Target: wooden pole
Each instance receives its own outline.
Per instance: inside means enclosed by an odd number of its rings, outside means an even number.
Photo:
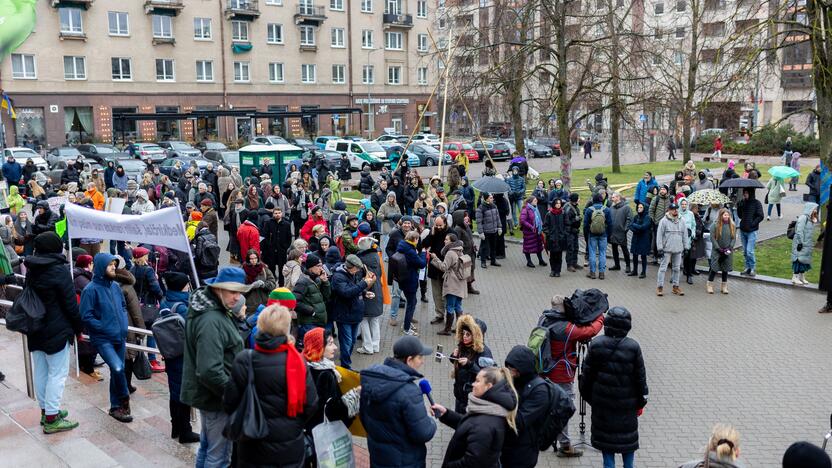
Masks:
[[[453,35],[454,29],[452,26],[449,30],[449,48],[447,56],[445,60],[445,80],[443,101],[442,116],[439,151],[438,164],[437,166],[438,170],[437,174],[441,181],[442,173],[442,166],[444,153],[445,131],[445,127],[447,119],[447,110],[448,90],[450,79],[450,74],[446,72],[450,69],[450,63],[455,49],[455,45],[453,42]]]

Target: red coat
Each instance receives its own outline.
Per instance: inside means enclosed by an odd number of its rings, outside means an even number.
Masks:
[[[559,327],[555,326],[551,331],[550,340],[552,355],[555,365],[551,371],[547,373],[547,377],[554,383],[573,383],[576,374],[577,360],[577,346],[579,342],[588,341],[600,332],[603,327],[604,315],[602,314],[589,325],[580,326],[564,321],[557,324],[566,324]]]
[[[312,235],[312,230],[314,226],[319,225],[324,226],[325,233],[328,234],[328,228],[326,219],[322,218],[319,219],[313,216],[307,219],[307,220],[300,230],[300,237],[308,242]]]
[[[714,151],[721,151],[723,148],[723,144],[721,140],[722,139],[716,139],[714,143]]]
[[[242,225],[240,225],[237,231],[237,237],[240,247],[241,259],[245,259],[249,249],[253,249],[259,253],[261,252],[260,245],[260,234],[257,226],[250,221],[246,220]]]

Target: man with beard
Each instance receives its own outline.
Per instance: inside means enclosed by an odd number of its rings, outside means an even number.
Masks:
[[[327,272],[323,269],[323,264],[320,258],[315,253],[311,253],[306,256],[301,274],[292,291],[297,301],[295,308],[297,315],[299,346],[302,346],[302,337],[310,330],[316,327],[322,327],[331,333],[333,325],[328,321],[327,306],[331,293],[331,285],[329,281]]]
[[[284,286],[283,267],[287,261],[287,253],[292,241],[291,224],[288,220],[284,219],[284,211],[280,208],[274,208],[272,212],[274,216],[265,225],[262,231],[264,238],[261,243],[261,247],[263,258],[263,262],[266,263],[271,271],[278,276],[279,285]]]
[[[443,279],[443,271],[429,263],[428,268],[428,277],[430,280],[434,307],[435,317],[431,320],[430,324],[442,324],[445,320],[445,299],[442,293]],[[447,226],[447,219],[443,216],[438,216],[435,220],[430,232],[423,240],[423,247],[427,248],[431,257],[436,257],[440,260],[444,260],[443,252],[445,236],[450,232]]]

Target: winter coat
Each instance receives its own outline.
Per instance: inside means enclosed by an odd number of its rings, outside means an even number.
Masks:
[[[589,233],[590,236],[601,236],[609,238],[612,231],[612,221],[610,208],[606,207],[599,202],[588,207],[584,211],[583,227],[585,233]],[[603,210],[604,215],[606,220],[605,224],[606,226],[606,230],[605,234],[597,235],[591,233],[590,228],[592,215],[595,210]]]
[[[92,281],[93,276],[92,271],[76,267],[73,270],[73,281],[75,292],[75,294],[79,297],[84,288]],[[24,263],[30,258],[36,258],[34,257],[28,257],[24,262]],[[76,304],[78,302],[76,299]]]
[[[442,279],[445,272],[433,264],[433,257],[437,257],[440,261],[444,260],[444,240],[447,234],[452,231],[446,228],[447,229],[441,231],[437,229],[435,233],[431,230],[422,240],[422,247],[427,248],[430,253],[431,261],[428,265],[427,277],[430,279]]]
[[[766,186],[767,192],[767,202],[770,204],[775,204],[780,203],[783,196],[783,193],[781,193],[781,189],[785,193],[785,188],[782,180],[773,178],[768,181]]]
[[[297,301],[295,309],[297,316],[298,325],[309,325],[324,326],[328,323],[327,303],[330,299],[331,293],[331,279],[325,282],[317,278],[313,279],[304,272],[294,284],[292,291]]]
[[[818,207],[817,203],[807,202],[804,207],[803,213],[798,217],[796,222],[794,239],[792,240],[791,261],[800,263],[806,265],[811,265],[812,261],[812,255],[816,239],[814,232],[817,224],[811,221],[811,215]],[[798,246],[802,247],[798,251]]]
[[[631,240],[630,252],[634,255],[648,255],[651,251],[651,246],[652,222],[646,210],[640,214],[636,214],[631,223],[629,229],[633,234]]]
[[[494,203],[490,204],[483,201],[480,205],[476,212],[476,218],[477,232],[480,234],[496,234],[502,227],[499,211]]]
[[[36,236],[41,233],[55,230],[55,224],[59,221],[58,215],[50,210],[48,204],[45,200],[37,203],[36,208],[45,208],[44,214],[39,214],[34,217],[32,229],[32,234]]]
[[[432,439],[436,432],[436,424],[426,409],[424,397],[415,382],[424,376],[399,360],[389,357],[380,365],[374,365],[361,372],[360,419],[367,432],[367,441],[370,457],[374,468],[417,468],[426,466],[426,443]]]
[[[551,353],[555,365],[546,375],[553,383],[572,383],[575,379],[578,362],[577,347],[580,342],[586,342],[600,333],[604,323],[604,314],[599,315],[592,323],[584,325],[577,325],[569,321],[563,311],[555,309],[544,312],[548,322]]]
[[[21,178],[22,174],[22,168],[20,164],[15,161],[13,162],[8,162],[8,161],[2,164],[2,172],[3,176],[9,185],[13,185],[18,183]]]
[[[741,199],[736,205],[737,215],[740,219],[739,229],[744,232],[748,233],[756,231],[759,229],[759,224],[764,220],[764,213],[762,205],[759,201],[753,198],[746,199]]]
[[[460,209],[452,213],[453,229],[459,239],[463,245],[463,253],[472,256],[472,259],[476,254],[476,247],[474,243],[472,230],[470,226],[465,225],[464,221],[465,211]]]
[[[610,215],[612,222],[612,224],[608,241],[613,244],[627,245],[627,231],[629,226],[633,219],[633,213],[627,201],[623,199],[616,204],[610,207]]]
[[[344,157],[339,162],[337,171],[339,180],[351,180],[351,166],[350,162],[348,158]]]
[[[637,203],[641,203],[647,205],[648,198],[650,193],[652,189],[658,185],[654,176],[649,182],[645,182],[642,178],[638,183],[635,190],[633,200]]]
[[[442,295],[445,296],[449,294],[462,298],[466,298],[468,289],[466,280],[461,277],[463,274],[463,267],[461,257],[463,253],[463,243],[458,240],[449,244],[442,249],[442,258],[431,255],[431,266],[436,268],[442,271]]]
[[[517,433],[510,431],[506,433],[501,459],[502,465],[506,467],[521,468],[531,468],[537,465],[539,452],[537,444],[538,432],[546,414],[550,401],[549,391],[544,380],[535,373],[534,355],[530,348],[523,346],[515,346],[509,353],[505,360],[506,366],[516,369],[520,375],[514,379],[514,384],[518,394],[518,408],[516,418]]]
[[[564,225],[568,234],[576,235],[579,233],[582,222],[581,213],[580,209],[576,204],[574,205],[570,202],[565,202],[563,206],[564,212]]]
[[[685,239],[687,236],[687,227],[679,215],[672,217],[668,214],[661,219],[658,225],[656,235],[656,244],[658,250],[668,253],[681,253],[685,248]]]
[[[735,461],[722,459],[717,456],[715,452],[711,451],[708,454],[710,468],[743,468],[743,465]],[[703,459],[697,459],[680,465],[679,468],[702,468],[706,465]]]
[[[307,220],[302,227],[300,231],[300,237],[308,242],[312,235],[312,230],[315,225],[320,225],[324,226],[324,233],[329,235],[329,230],[327,221],[325,217],[318,218],[315,216],[310,216]]]
[[[272,217],[265,225],[261,232],[264,238],[261,243],[262,261],[272,267],[279,265],[284,265],[287,261],[287,252],[291,245],[292,237],[291,223],[284,218],[279,222]]]
[[[345,264],[341,264],[332,275],[332,290],[333,304],[332,311],[335,321],[347,324],[356,324],[360,323],[364,316],[364,293],[367,289],[367,284],[364,280],[361,272],[353,274],[349,273]]]
[[[593,339],[583,363],[580,385],[580,393],[591,406],[591,443],[593,447],[604,452],[623,453],[633,452],[639,448],[638,437],[638,419],[637,412],[646,405],[648,390],[645,367],[640,346],[634,339],[626,337],[631,328],[631,317],[629,312],[622,308],[614,307],[607,313],[604,326],[605,334]]]
[[[187,319],[182,386],[180,398],[183,403],[201,410],[218,412],[223,410],[223,395],[230,378],[232,366],[235,357],[243,348],[243,341],[238,331],[236,321],[230,310],[225,307],[220,299],[210,287],[204,286],[193,293],[190,300]],[[271,382],[275,382],[275,374],[272,374]]]
[[[223,410],[230,415],[240,404],[248,385],[249,359],[254,373],[254,385],[268,429],[268,435],[263,439],[242,441],[237,443],[237,456],[241,466],[260,466],[301,467],[303,462],[305,451],[304,428],[307,420],[312,416],[318,405],[317,394],[308,367],[305,374],[305,399],[303,412],[294,417],[288,417],[287,412],[288,401],[287,372],[287,352],[268,353],[247,350],[237,354],[234,358],[230,376],[226,385],[222,401]],[[275,337],[259,331],[255,338],[257,346],[269,350],[274,350],[288,341],[286,336]]]
[[[733,253],[725,256],[720,255],[719,249],[730,248],[733,250],[736,240],[736,233],[732,238],[729,224],[723,224],[720,237],[717,241],[716,234],[717,225],[715,222],[711,227],[710,232],[710,236],[712,243],[712,249],[709,264],[711,270],[716,271],[725,271],[729,272],[733,270]]]
[[[551,252],[561,252],[566,250],[567,228],[565,224],[565,219],[564,212],[556,213],[551,209],[545,213],[543,224],[543,231],[547,249]]]
[[[404,254],[407,264],[408,277],[404,279],[399,278],[399,287],[403,292],[408,293],[415,292],[419,286],[419,271],[427,265],[425,252],[418,253],[415,247],[404,240],[400,240],[396,252],[400,252]]]
[[[294,260],[288,260],[283,267],[282,271],[284,278],[284,286],[289,289],[293,289],[299,280],[302,275],[302,268],[298,261]]]
[[[691,247],[696,231],[696,222],[694,214],[689,210],[683,210],[680,208],[678,212],[678,216],[685,226],[684,243],[684,249],[688,251]]]
[[[668,206],[670,202],[670,196],[668,195],[663,196],[660,194],[655,196],[651,202],[648,210],[649,216],[653,224],[654,225],[658,225],[661,220],[665,215]]]
[[[364,317],[377,317],[382,315],[384,307],[382,289],[383,285],[382,268],[381,260],[379,251],[375,248],[371,248],[360,251],[357,255],[367,269],[376,275],[377,280],[368,291],[373,293],[376,296],[372,299],[364,298]]]
[[[813,170],[807,177],[805,183],[809,190],[809,195],[814,202],[818,202],[820,194],[820,173]]]
[[[241,257],[245,258],[249,250],[252,249],[259,253],[261,252],[260,245],[260,235],[259,230],[253,222],[247,220],[241,224],[237,230],[237,237],[240,247]]]
[[[505,417],[470,411],[464,415],[448,410],[439,420],[455,430],[444,456],[442,468],[466,468],[470,467],[485,468],[500,468],[500,456],[504,441],[506,432],[511,431]],[[517,406],[516,395],[505,380],[496,384],[482,395],[481,399],[510,411]]]
[[[525,178],[519,175],[513,175],[505,180],[509,187],[510,188],[509,197],[512,200],[521,200],[524,198],[526,189],[526,183]]]
[[[99,343],[124,343],[127,336],[128,320],[126,308],[126,302],[118,283],[106,277],[106,268],[116,257],[105,253],[97,255],[94,259],[93,281],[87,285],[81,295],[80,308],[81,316],[89,333],[91,343],[95,345]]]
[[[202,249],[202,245],[210,241],[216,242],[217,240],[210,232],[207,228],[203,228],[195,234],[194,239],[192,243],[193,247],[194,255],[198,256]],[[218,272],[218,263],[213,265],[205,265],[200,261],[195,260],[196,269],[200,279],[208,279],[216,276]]]
[[[543,251],[543,240],[535,225],[535,214],[536,208],[527,204],[521,211],[519,219],[520,227],[523,234],[523,253],[539,253]]]
[[[210,208],[207,210],[203,211],[203,220],[207,226],[209,231],[216,237],[218,234],[218,228],[219,220],[217,212],[214,208]]]
[[[452,356],[459,358],[467,358],[468,362],[463,366],[457,361],[452,361],[453,367],[452,375],[454,379],[453,394],[456,400],[467,405],[469,393],[478,373],[481,369],[479,359],[484,357],[493,359],[492,351],[484,342],[484,331],[476,332],[474,327],[475,321],[470,314],[460,316],[458,320],[455,335],[457,345],[456,349],[452,352]],[[473,332],[472,343],[467,346],[463,344],[463,329]]]
[[[160,286],[155,272],[151,266],[134,264],[131,273],[135,281],[133,282],[138,301],[143,304],[151,304],[156,305],[165,296]]]
[[[395,204],[391,206],[390,204],[385,202],[380,207],[378,210],[377,217],[381,224],[381,231],[383,235],[387,235],[395,228],[397,220],[401,217],[402,213],[398,205]]]
[[[129,326],[139,328],[145,328],[145,323],[142,314],[138,295],[135,288],[136,280],[135,276],[129,271],[125,269],[117,269],[115,280],[120,286],[125,302]],[[126,342],[135,344],[140,343],[140,337],[134,333],[128,333]],[[126,350],[126,359],[135,359],[137,352],[132,350]]]
[[[362,170],[358,187],[359,192],[365,195],[370,195],[373,191],[374,182],[370,174],[369,170]]]
[[[691,191],[692,193],[700,190],[713,189],[715,188],[714,183],[706,178],[707,179],[697,179],[691,184]]]
[[[184,356],[174,358],[165,359],[165,371],[167,376],[170,398],[174,401],[179,402],[180,398],[183,370]],[[160,309],[169,309],[179,314],[186,320],[188,314],[189,292],[167,290],[166,295],[160,305]]]
[[[49,355],[62,351],[68,343],[72,341],[74,335],[81,333],[83,325],[69,268],[66,258],[63,254],[39,254],[26,257],[24,263],[27,269],[27,276],[26,281],[43,303],[46,312],[44,328],[38,332],[27,335],[29,351],[41,351]]]
[[[246,309],[249,314],[253,313],[259,305],[268,303],[269,293],[277,287],[277,281],[274,275],[267,266],[265,263],[263,270],[259,273],[255,279],[255,281],[259,280],[263,282],[262,286],[258,288],[252,288],[245,294],[246,302]]]

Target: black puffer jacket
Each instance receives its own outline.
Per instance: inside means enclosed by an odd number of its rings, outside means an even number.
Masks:
[[[537,465],[539,452],[537,444],[538,433],[543,422],[549,403],[549,391],[544,380],[535,374],[534,355],[531,349],[522,345],[516,345],[508,354],[505,361],[506,366],[517,370],[520,375],[513,380],[518,393],[519,403],[516,419],[517,434],[511,431],[507,432],[501,456],[502,466],[517,468],[533,467]]]
[[[442,466],[446,468],[460,468],[467,467],[488,468],[500,466],[500,455],[506,432],[512,431],[507,425],[506,418],[498,416],[479,413],[473,410],[464,415],[448,410],[439,420],[453,429],[456,429],[446,451]],[[516,397],[513,391],[505,380],[496,384],[482,395],[482,400],[496,404],[510,412],[517,404]]]
[[[764,213],[762,205],[760,201],[753,197],[753,190],[751,190],[752,195],[750,195],[748,199],[742,199],[737,204],[737,214],[740,219],[739,227],[742,232],[753,232],[759,230],[759,224],[764,220]]]
[[[67,343],[71,341],[74,335],[80,333],[83,328],[74,286],[67,260],[63,254],[45,254],[26,257],[24,264],[27,269],[27,282],[34,290],[43,303],[46,312],[45,323],[45,328],[39,332],[28,335],[28,344],[30,351],[42,351],[48,354],[54,354],[62,350]]]
[[[246,353],[252,352],[252,365],[254,372],[254,383],[260,402],[262,410],[269,427],[269,434],[266,439],[238,443],[238,459],[241,466],[263,466],[300,467],[304,459],[304,426],[317,407],[317,394],[308,367],[306,371],[306,398],[303,413],[294,418],[287,417],[287,391],[286,372],[287,352],[269,353],[244,350],[235,357],[231,372],[231,378],[226,385],[223,400],[224,411],[230,414],[237,408],[247,385],[248,373]],[[261,332],[255,337],[258,346],[272,351],[286,342],[286,336],[276,337]]]
[[[605,335],[593,338],[583,364],[580,391],[584,398],[592,407],[591,443],[593,447],[606,452],[629,453],[639,449],[637,411],[645,406],[648,392],[644,362],[639,344],[633,339],[626,336],[631,328],[631,315],[624,307],[614,307],[607,313],[604,323]]]

